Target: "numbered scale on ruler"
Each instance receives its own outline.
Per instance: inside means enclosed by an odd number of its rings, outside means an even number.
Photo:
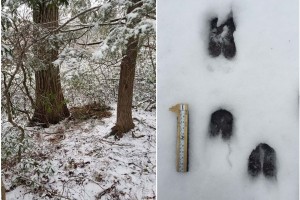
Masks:
[[[188,170],[188,105],[186,104],[178,104],[170,108],[170,111],[177,113],[177,157],[177,171],[180,172],[187,172]]]

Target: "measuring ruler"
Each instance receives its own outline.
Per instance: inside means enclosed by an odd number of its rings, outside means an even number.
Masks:
[[[176,113],[177,115],[177,138],[176,153],[177,163],[176,167],[178,172],[187,172],[188,170],[188,105],[186,104],[178,104],[168,109],[171,111]]]

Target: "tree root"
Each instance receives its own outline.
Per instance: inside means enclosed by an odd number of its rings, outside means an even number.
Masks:
[[[115,126],[111,128],[111,131],[108,137],[110,136],[114,136],[115,140],[119,140],[123,137],[124,133],[126,133],[132,129],[134,128],[134,124],[133,124],[130,126],[126,127],[118,125],[115,125]]]

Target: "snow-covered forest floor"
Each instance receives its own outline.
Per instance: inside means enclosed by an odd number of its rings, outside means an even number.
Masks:
[[[156,194],[156,123],[156,47],[155,20],[156,6],[154,0],[142,0],[135,4],[132,0],[120,1],[116,0],[108,1],[88,0],[64,1],[3,1],[2,5],[1,72],[1,184],[6,192],[6,200],[23,199],[27,200],[54,199],[90,200],[99,199],[156,199]],[[125,136],[116,141],[114,136],[108,137],[115,126],[121,127],[117,137]],[[121,107],[126,107],[129,117],[131,107],[133,119],[120,116]],[[49,21],[40,21],[35,17],[37,13],[41,13],[39,18],[44,18]],[[130,65],[124,65],[128,59],[132,61]],[[125,72],[130,71],[130,77],[127,77]],[[52,17],[46,16],[54,10]],[[127,88],[122,92],[118,89],[123,87]],[[57,31],[53,31],[54,26]]]
[[[40,128],[27,128],[26,132],[34,149],[31,154],[26,156],[27,162],[27,166],[23,166],[24,171],[15,171],[23,168],[18,165],[12,168],[7,166],[7,169],[2,171],[5,182],[6,188],[12,190],[7,193],[7,200],[20,199],[82,199],[86,200],[91,199],[155,199],[156,156],[155,145],[156,147],[155,126],[155,109],[151,112],[138,109],[133,111],[134,120],[136,127],[128,133],[120,140],[115,141],[114,137],[104,137],[110,132],[110,128],[114,125],[116,116],[115,105],[111,111],[112,117],[100,119],[76,120],[65,120],[57,125],[53,125],[46,129]],[[23,182],[23,186],[13,187],[18,182]],[[28,193],[28,189],[34,188],[36,193]],[[30,164],[29,157],[33,158]],[[27,173],[25,168],[30,168]],[[23,176],[23,180],[19,179]],[[2,124],[2,127],[7,125]]]

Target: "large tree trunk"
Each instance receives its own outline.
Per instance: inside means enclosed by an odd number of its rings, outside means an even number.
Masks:
[[[136,63],[138,51],[138,42],[139,38],[138,37],[133,37],[129,38],[126,51],[121,62],[121,70],[120,75],[118,95],[117,112],[117,120],[116,124],[112,129],[111,135],[112,133],[118,138],[122,138],[123,134],[134,128],[134,125],[132,117],[132,109],[133,89],[135,73]],[[133,5],[127,9],[127,14],[131,13],[137,7],[141,6],[140,0],[132,0]]]
[[[50,124],[55,124],[62,120],[70,115],[69,111],[66,105],[63,94],[60,81],[59,67],[54,66],[52,62],[56,60],[58,55],[58,49],[50,48],[50,43],[46,40],[42,44],[38,45],[36,52],[36,57],[43,61],[43,66],[35,72],[36,88],[36,98],[34,116],[33,114],[32,122],[37,122],[47,126]],[[38,24],[50,31],[58,27],[58,6],[53,4],[51,5],[47,5],[43,3],[33,8],[33,21]]]

